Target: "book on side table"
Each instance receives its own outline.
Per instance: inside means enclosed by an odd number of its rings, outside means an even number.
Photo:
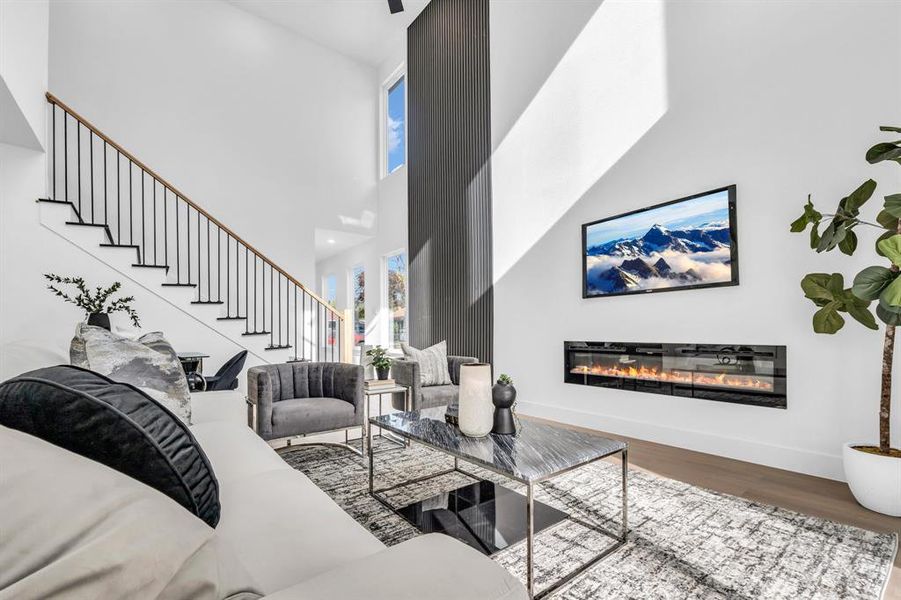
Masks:
[[[383,380],[374,379],[370,380],[365,380],[364,385],[365,389],[369,390],[382,389],[386,389],[396,387],[396,383],[394,379],[387,379]]]

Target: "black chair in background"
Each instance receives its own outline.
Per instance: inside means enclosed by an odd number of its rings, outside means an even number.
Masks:
[[[230,359],[212,376],[203,376],[206,383],[205,391],[232,390],[238,388],[238,376],[242,370],[248,353],[245,349]]]

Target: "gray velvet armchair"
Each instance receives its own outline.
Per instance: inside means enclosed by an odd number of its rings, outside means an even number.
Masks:
[[[392,365],[393,378],[400,384],[411,387],[411,410],[417,410],[439,406],[456,405],[458,400],[460,369],[462,364],[479,362],[476,357],[456,356],[448,356],[448,367],[452,383],[448,385],[422,386],[421,381],[419,364],[415,361],[403,360],[396,360]],[[404,394],[392,394],[392,403],[395,409],[404,411]]]
[[[360,365],[314,362],[294,362],[292,363],[258,366],[248,369],[249,425],[265,440],[284,438],[340,430],[364,425],[365,407],[363,396],[363,369]]]

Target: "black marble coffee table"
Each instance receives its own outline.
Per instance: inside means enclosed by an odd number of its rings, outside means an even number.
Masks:
[[[444,422],[445,407],[394,413],[369,419],[370,423],[404,438],[454,457],[454,468],[377,489],[374,485],[375,474],[371,438],[369,442],[369,492],[380,502],[424,531],[443,531],[490,555],[525,538],[527,547],[527,588],[532,598],[540,598],[554,591],[605,557],[625,543],[627,534],[628,447],[626,443],[588,432],[575,430],[551,423],[521,420],[516,436],[490,435],[479,439],[463,436],[458,428]],[[588,523],[535,500],[535,487],[547,480],[615,454],[620,454],[622,461],[622,523],[619,533],[613,533],[596,524]],[[564,519],[571,520],[614,539],[615,543],[548,587],[536,592],[534,588],[533,551],[535,533]],[[475,480],[473,484],[403,507],[394,507],[383,493],[390,490],[453,473],[459,472]],[[486,481],[460,468],[460,459],[526,485],[526,495]]]

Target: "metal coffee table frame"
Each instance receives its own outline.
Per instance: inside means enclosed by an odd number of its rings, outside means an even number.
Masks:
[[[540,599],[556,591],[624,545],[628,538],[628,444],[623,449],[614,451],[542,477],[531,480],[523,479],[479,463],[472,462],[477,468],[482,468],[522,484],[526,485],[526,519],[527,523],[526,546],[526,585],[530,598]],[[536,592],[534,581],[534,516],[535,486],[572,471],[617,454],[621,454],[622,478],[622,493],[621,528],[618,534],[610,531],[598,524],[589,522],[570,514],[566,519],[615,540],[613,544],[546,588]],[[399,509],[393,506],[383,493],[388,491],[447,475],[456,472],[478,481],[483,479],[459,467],[459,459],[470,462],[465,456],[457,456],[438,446],[401,434],[406,439],[454,457],[454,468],[404,481],[387,487],[374,489],[374,454],[372,448],[372,420],[367,428],[368,444],[369,478],[368,486],[370,495],[393,512],[401,516]]]

